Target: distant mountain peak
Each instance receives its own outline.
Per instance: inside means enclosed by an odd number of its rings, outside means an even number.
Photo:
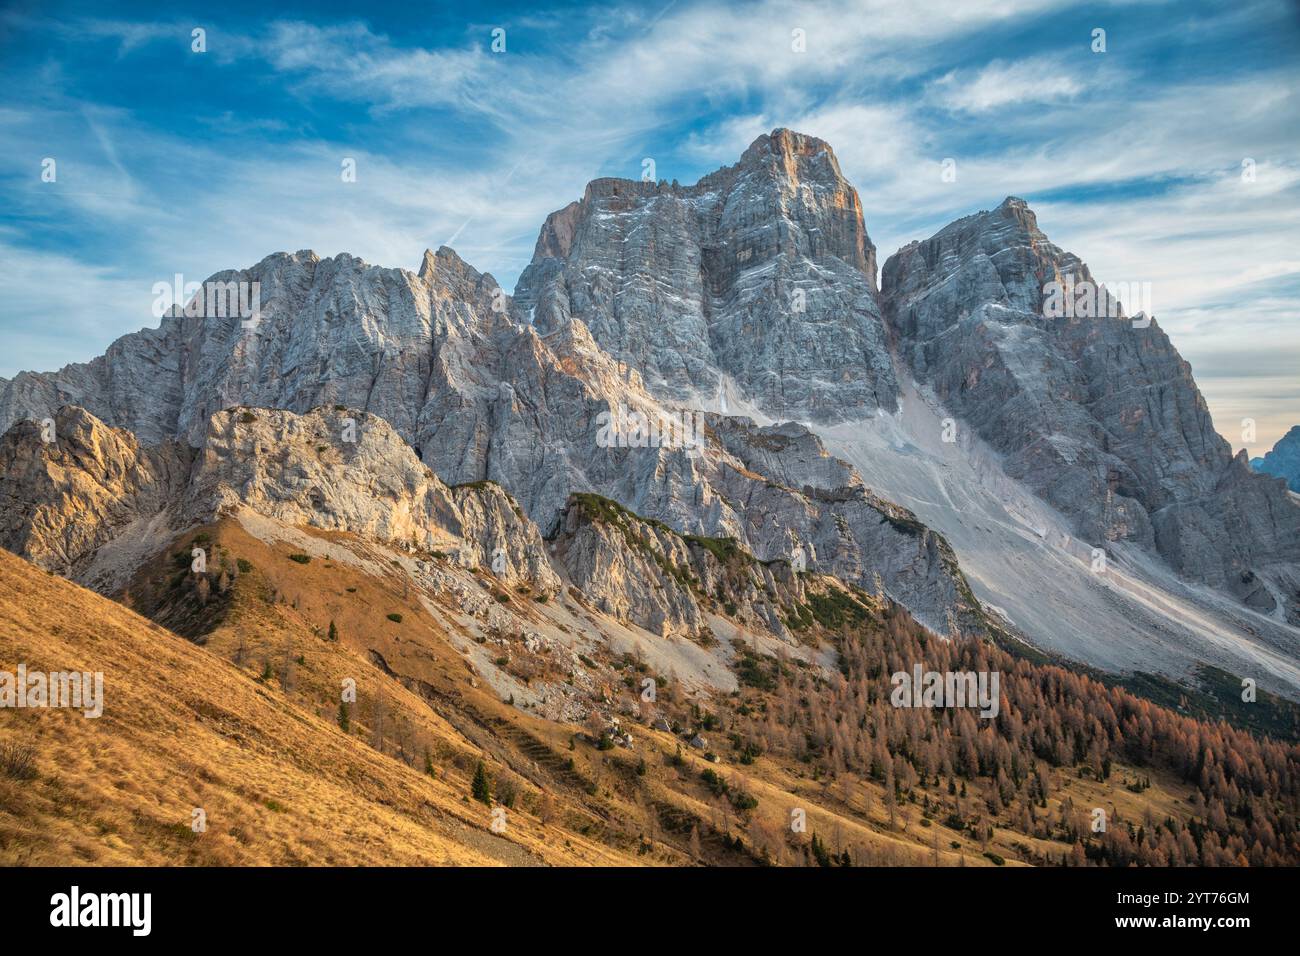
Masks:
[[[1263,456],[1249,460],[1251,467],[1257,472],[1283,478],[1292,492],[1300,493],[1300,425],[1295,425]]]

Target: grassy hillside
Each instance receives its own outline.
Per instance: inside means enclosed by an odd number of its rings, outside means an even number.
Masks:
[[[614,746],[598,720],[579,724],[542,719],[511,705],[502,675],[536,688],[567,669],[565,654],[538,655],[528,668],[468,626],[455,593],[417,589],[396,555],[346,536],[302,531],[290,541],[228,519],[178,539],[136,576],[120,605],[0,552],[0,670],[103,670],[106,682],[105,716],[93,721],[66,711],[0,711],[0,749],[33,754],[34,774],[0,764],[0,863],[596,865],[964,865],[1078,864],[1136,850],[1146,862],[1175,855],[1157,841],[1196,840],[1178,852],[1195,854],[1216,807],[1170,756],[1161,713],[1137,711],[1134,720],[1155,720],[1154,738],[1136,749],[1088,724],[1074,694],[1117,694],[1027,661],[995,660],[1006,673],[1004,717],[971,730],[959,713],[882,710],[880,668],[896,658],[969,666],[956,655],[999,653],[987,645],[933,643],[907,616],[861,592],[811,580],[799,639],[838,651],[840,673],[755,650],[720,617],[712,623],[733,651],[742,687],[731,695],[696,694],[634,655],[589,647],[581,655],[596,699],[617,705],[649,675],[660,688],[653,712],[673,722],[671,733],[624,715],[634,746]],[[459,577],[526,621],[613,626],[571,590],[544,606],[498,585],[488,572]],[[1294,794],[1277,793],[1279,838],[1294,841]],[[195,545],[209,554],[202,583],[186,562]],[[490,806],[471,797],[480,763],[491,790]],[[1086,832],[1093,807],[1106,810],[1109,834]],[[1218,832],[1237,832],[1243,806],[1229,805]],[[189,825],[194,807],[206,810],[208,830],[196,835]],[[505,809],[505,832],[491,833],[492,809]],[[1097,696],[1097,707],[1130,707],[1125,698]],[[1218,793],[1220,777],[1202,767],[1208,793]],[[345,681],[355,685],[356,701],[340,706]]]
[[[504,838],[490,833],[487,807],[464,801],[469,787],[454,775],[431,776],[379,752],[302,703],[301,699],[113,603],[0,550],[0,669],[12,671],[23,661],[30,670],[103,670],[106,708],[98,720],[65,710],[6,710],[0,718],[0,747],[33,749],[34,776],[0,773],[0,865],[103,864],[388,864],[523,865],[541,863],[622,862],[618,855],[573,833],[559,840],[526,812],[511,813]],[[193,808],[207,812],[207,832],[197,835],[191,828]],[[465,744],[440,727],[452,746]]]

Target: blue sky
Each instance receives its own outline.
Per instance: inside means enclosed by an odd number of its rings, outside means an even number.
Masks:
[[[378,264],[417,268],[423,250],[445,243],[510,288],[529,258],[544,215],[573,200],[595,176],[640,177],[644,157],[654,158],[658,177],[688,182],[736,158],[757,134],[784,125],[828,139],[861,196],[881,261],[903,244],[1014,193],[1029,200],[1050,238],[1083,258],[1102,282],[1151,282],[1153,310],[1193,368],[1222,434],[1240,448],[1242,417],[1258,422],[1257,455],[1300,419],[1300,12],[1285,0],[1077,4],[1045,0],[875,0],[871,2],[559,4],[338,5],[327,3],[118,4],[44,2],[7,5],[0,24],[0,376],[90,359],[123,333],[151,325],[152,286],[180,272],[191,282],[282,250],[346,251]],[[339,163],[355,158],[357,182],[342,183]],[[194,28],[206,30],[206,53],[190,50]],[[940,163],[956,159],[956,182],[943,182]],[[506,52],[492,52],[492,30],[505,29]],[[40,179],[46,157],[57,161],[56,182]],[[1106,30],[1106,53],[1090,49],[1096,28]],[[806,51],[791,49],[795,29],[805,31]],[[1241,176],[1245,159],[1254,160],[1253,182]]]

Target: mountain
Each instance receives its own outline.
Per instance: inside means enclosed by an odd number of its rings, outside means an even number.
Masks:
[[[67,403],[82,406],[107,422],[130,430],[146,445],[173,438],[199,444],[211,413],[240,404],[304,411],[322,405],[342,404],[379,413],[400,433],[414,440],[427,426],[426,398],[441,388],[455,388],[469,372],[456,367],[455,359],[474,342],[491,336],[504,321],[492,308],[495,281],[466,265],[451,250],[427,253],[418,275],[405,270],[376,268],[346,254],[324,261],[309,251],[269,256],[250,269],[219,273],[204,283],[256,283],[260,291],[260,321],[248,329],[240,317],[209,315],[205,298],[191,316],[176,310],[163,317],[160,327],[121,337],[102,357],[49,374],[22,373],[0,387],[0,423],[6,428],[18,418],[41,419]]]
[[[782,129],[756,139],[735,165],[706,176],[693,186],[602,178],[589,184],[582,199],[549,216],[539,236],[532,262],[521,276],[514,300],[524,319],[545,334],[578,319],[608,354],[638,370],[651,393],[660,398],[726,407],[728,399],[752,402],[785,418],[846,421],[894,404],[897,387],[888,355],[877,293],[875,249],[867,234],[857,191],[843,178],[831,147],[819,139]]]
[[[67,663],[109,676],[104,722],[24,708],[0,727],[0,860],[7,862],[295,863],[654,864],[1278,864],[1300,859],[1295,806],[1300,665],[1293,499],[1225,450],[1187,368],[1154,322],[1042,314],[1053,280],[1092,281],[1084,264],[1050,244],[1020,200],[965,219],[889,258],[880,290],[860,202],[825,142],[779,129],[694,186],[601,179],[547,221],[514,297],[445,248],[426,254],[418,273],[299,251],[212,279],[261,288],[258,320],[180,309],[85,364],[0,382],[0,609],[0,674]],[[895,701],[894,677],[917,669],[998,677],[980,717],[958,705],[921,714]],[[65,799],[75,775],[97,788],[96,816]],[[1089,807],[1108,807],[1116,825],[1094,833]],[[188,828],[193,807],[208,807],[208,833]],[[1259,683],[1258,701],[1242,701],[1242,676]],[[1152,819],[1139,838],[1119,822]]]
[[[1199,659],[1239,672],[1267,671],[1300,690],[1298,509],[1265,482],[1257,481],[1218,436],[1188,368],[1156,322],[1106,314],[1111,298],[1099,287],[1101,320],[1072,315],[1049,324],[1041,316],[1052,281],[1084,287],[1093,280],[1085,263],[1051,244],[1022,200],[959,221],[890,258],[877,294],[872,255],[859,255],[857,238],[814,242],[837,231],[815,225],[840,209],[856,219],[861,209],[841,175],[827,143],[779,129],[756,140],[737,165],[705,177],[696,187],[599,179],[582,198],[549,217],[514,297],[518,322],[549,330],[581,323],[604,350],[625,360],[653,396],[764,423],[799,417],[835,460],[845,461],[874,494],[906,507],[950,544],[978,599],[1040,645],[1112,669],[1187,673]],[[802,344],[769,349],[762,330],[779,329],[781,342],[802,343],[804,337],[858,343],[859,315],[841,306],[801,314],[782,308],[783,277],[798,272],[809,302],[823,301],[819,280],[843,291],[866,281],[883,320],[887,344],[870,348],[891,363],[859,364],[871,396],[840,391],[845,367]],[[769,280],[762,322],[742,341],[728,335],[734,285]],[[732,209],[757,204],[777,237],[755,252],[747,234],[726,232]],[[806,376],[829,401],[792,400],[791,367],[812,354],[827,371]],[[745,265],[719,278],[716,269],[731,256]],[[768,461],[756,470],[769,475],[784,466]],[[1099,574],[1094,549],[1102,551],[1106,570]],[[863,226],[838,235],[866,235]],[[683,262],[671,250],[691,250]]]
[[[779,129],[694,186],[597,179],[580,200],[549,216],[513,297],[446,248],[426,253],[419,272],[376,267],[348,255],[278,254],[213,281],[260,284],[260,321],[179,312],[116,343],[95,361],[0,382],[0,425],[24,429],[5,452],[3,531],[14,549],[110,592],[147,549],[151,521],[172,532],[239,502],[242,508],[428,548],[442,535],[484,559],[491,544],[469,525],[456,489],[493,481],[522,513],[529,548],[558,546],[572,529],[575,494],[611,500],[684,566],[695,559],[689,539],[727,540],[765,568],[784,561],[898,602],[933,631],[1006,635],[1114,672],[1146,671],[1191,681],[1202,664],[1257,677],[1285,695],[1300,695],[1296,504],[1232,456],[1215,432],[1188,369],[1159,327],[1122,318],[1043,320],[1044,289],[1054,280],[1092,281],[1084,263],[1050,244],[1021,200],[962,220],[889,258],[880,290],[860,201],[824,141]],[[603,592],[602,603],[660,634],[702,634],[700,596],[669,579],[644,594],[645,554],[619,565],[610,553],[524,558],[535,586],[566,573]],[[72,491],[87,520],[53,519],[74,468],[34,447],[39,433],[20,422],[73,416],[66,454],[79,455],[75,408],[128,435],[106,438],[109,460],[89,458]],[[345,461],[385,490],[384,506],[412,511],[382,519],[363,508],[370,484],[331,486]],[[382,419],[390,433],[354,462],[340,436],[346,418],[372,434]],[[241,460],[247,441],[285,456],[282,476]],[[778,614],[750,606],[780,642],[793,636]],[[390,469],[406,477],[401,495],[386,487]],[[132,464],[117,488],[113,454]],[[203,483],[216,472],[227,490],[214,496]],[[311,439],[276,437],[303,426]],[[591,532],[589,545],[621,540]]]
[[[1050,243],[1023,199],[1008,198],[1000,207],[952,223],[926,241],[908,245],[885,262],[882,285],[885,308],[901,354],[919,381],[931,388],[950,410],[1002,454],[1007,475],[1028,485],[1073,522],[1076,533],[1095,546],[1123,540],[1158,551],[1180,573],[1231,592],[1268,614],[1282,604],[1290,617],[1300,620],[1294,565],[1300,561],[1300,512],[1272,482],[1257,478],[1216,431],[1190,370],[1153,318],[1129,319],[1079,259]],[[1065,309],[1053,316],[1048,304],[1052,288],[1086,290],[1096,297],[1096,308]]]
[[[641,377],[607,356],[579,320],[545,334],[510,320],[511,299],[445,248],[426,256],[420,273],[373,267],[347,256],[322,261],[310,253],[270,256],[249,271],[222,274],[221,281],[258,282],[263,290],[261,321],[250,331],[236,319],[167,316],[160,330],[124,336],[102,358],[49,375],[24,373],[0,388],[0,423],[48,419],[67,403],[82,407],[111,426],[129,429],[147,448],[173,440],[195,448],[209,441],[210,416],[234,407],[261,406],[304,413],[340,405],[384,419],[436,474],[452,485],[495,480],[516,499],[545,535],[556,528],[572,492],[594,492],[685,533],[737,539],[762,560],[788,559],[799,548],[811,563],[835,564],[848,580],[869,588],[880,574],[889,593],[938,628],[951,612],[974,626],[979,615],[947,547],[903,510],[867,492],[848,466],[833,461],[807,430],[775,432],[733,426],[701,415],[682,429],[682,410],[660,403],[641,385]],[[677,422],[676,440],[650,442],[626,441],[612,447],[601,439],[610,422],[640,415],[653,424]],[[761,459],[768,465],[762,475],[745,463]]]
[[[1250,464],[1255,471],[1285,479],[1287,486],[1291,491],[1300,493],[1300,425],[1291,428],[1263,457],[1251,459]]]

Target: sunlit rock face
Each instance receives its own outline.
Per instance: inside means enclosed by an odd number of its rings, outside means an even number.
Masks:
[[[467,566],[491,567],[504,581],[522,580],[551,593],[560,587],[537,528],[502,488],[490,481],[449,488],[380,417],[340,409],[319,409],[305,416],[282,410],[245,408],[217,413],[209,419],[200,449],[174,441],[143,447],[130,432],[106,425],[84,409],[69,405],[55,414],[49,434],[27,421],[14,426],[0,441],[0,545],[44,567],[94,584],[95,558],[105,545],[129,543],[143,558],[182,531],[246,509],[286,525],[342,532],[416,552],[445,551]]]
[[[752,403],[776,417],[827,422],[856,419],[895,405],[897,387],[889,360],[877,297],[875,249],[867,235],[857,192],[843,177],[831,148],[819,139],[780,129],[756,139],[737,163],[684,188],[676,183],[602,179],[590,183],[582,199],[551,215],[541,230],[533,259],[516,288],[516,304],[527,321],[546,333],[577,318],[608,353],[638,369],[652,395],[669,400],[690,400],[725,409],[728,396]]]

